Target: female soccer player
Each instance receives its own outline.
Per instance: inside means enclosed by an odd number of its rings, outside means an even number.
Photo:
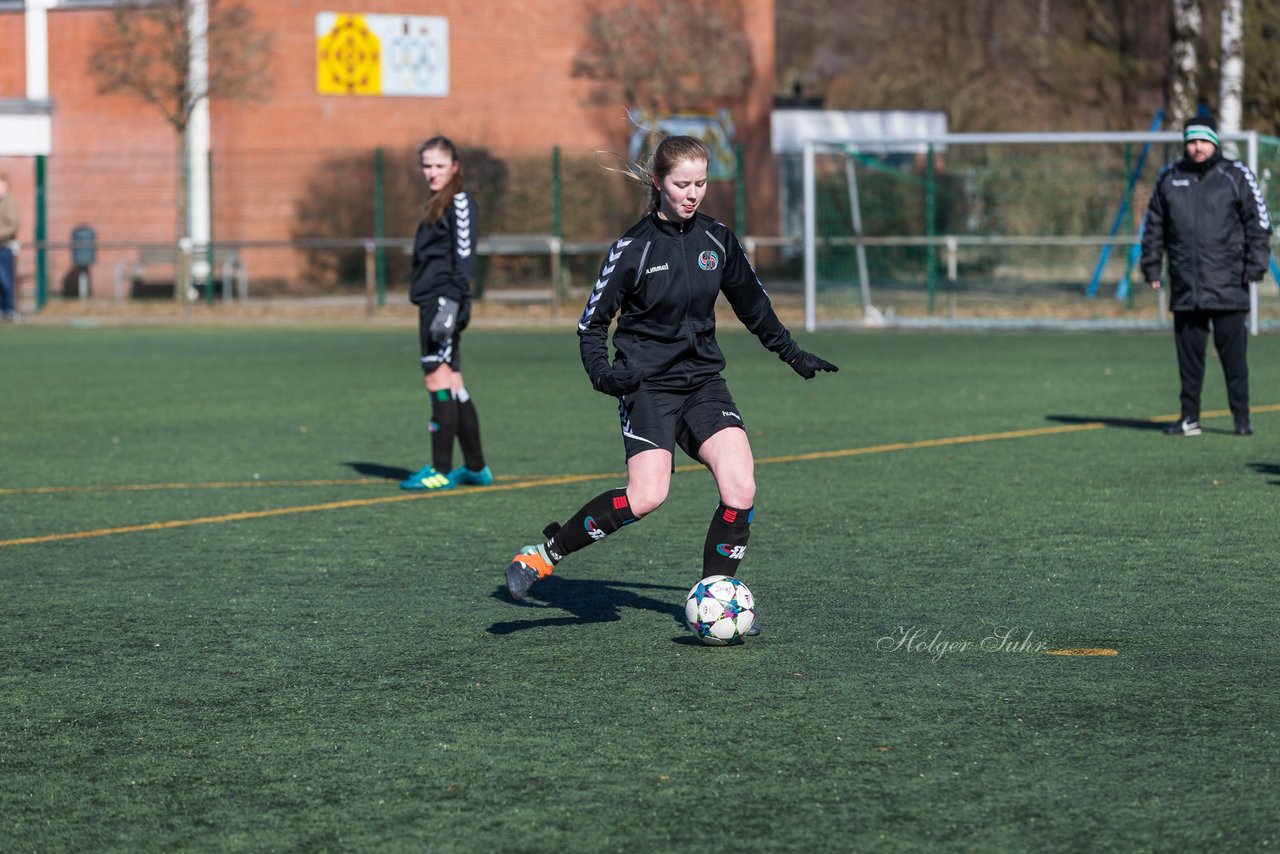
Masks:
[[[720,496],[705,539],[702,575],[736,575],[747,545],[755,497],[754,461],[742,418],[721,374],[725,361],[715,337],[715,303],[722,292],[738,318],[761,342],[807,380],[836,366],[801,349],[778,319],[734,232],[698,210],[706,190],[709,153],[701,141],[685,135],[664,138],[654,155],[651,173],[640,172],[650,188],[650,211],[610,248],[578,326],[582,362],[594,388],[618,400],[628,476],[626,487],[609,490],[588,501],[563,527],[553,523],[544,530],[545,541],[521,549],[506,569],[506,585],[513,599],[521,599],[538,579],[547,577],[560,560],[656,510],[668,496],[676,444],[711,470]],[[606,341],[614,314],[620,315],[612,340],[617,356],[611,365]]]
[[[491,485],[494,478],[483,457],[477,411],[464,385],[460,369],[459,342],[470,316],[471,294],[470,283],[476,272],[477,224],[474,201],[463,189],[462,168],[455,145],[447,137],[435,136],[423,143],[419,150],[421,168],[431,193],[415,236],[410,298],[419,308],[419,334],[426,391],[430,394],[432,417],[430,425],[432,461],[399,484],[407,490],[436,490],[452,488],[460,484]],[[455,437],[462,448],[463,466],[452,469],[452,457]]]

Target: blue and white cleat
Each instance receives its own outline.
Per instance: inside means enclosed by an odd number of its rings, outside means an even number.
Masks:
[[[399,484],[402,489],[419,491],[452,489],[455,484],[448,475],[441,474],[432,465],[428,464]]]
[[[465,467],[459,467],[451,471],[448,476],[449,480],[455,485],[491,486],[494,482],[494,477],[488,465],[478,470],[472,470]]]

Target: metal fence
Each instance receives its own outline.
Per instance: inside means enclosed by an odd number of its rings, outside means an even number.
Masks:
[[[838,141],[820,146],[807,168],[763,149],[740,149],[733,177],[712,184],[703,209],[735,226],[776,302],[804,299],[810,324],[858,322],[1002,322],[1016,318],[1164,322],[1158,296],[1132,284],[1137,233],[1155,172],[1181,153],[1176,134],[1121,134],[1085,140],[951,138],[920,142],[919,152],[885,153],[866,141]],[[425,195],[415,150],[248,152],[210,160],[212,239],[203,245],[173,239],[181,228],[175,190],[181,169],[172,151],[37,159],[37,239],[20,254],[20,296],[30,310],[50,300],[116,302],[165,299],[214,305],[312,297],[341,299],[372,312],[407,295],[411,239]],[[613,172],[622,158],[477,148],[462,151],[467,186],[480,212],[478,296],[487,302],[549,305],[553,317],[591,288],[608,244],[639,214],[646,194]],[[1239,153],[1251,159],[1271,209],[1280,208],[1280,139],[1253,135],[1254,147]],[[1280,320],[1280,292],[1269,282],[1259,295],[1262,318]]]
[[[384,149],[238,152],[210,157],[207,207],[212,234],[201,242],[182,241],[188,214],[180,209],[178,188],[187,168],[172,151],[47,156],[33,159],[36,189],[35,239],[22,248],[21,284],[33,308],[61,299],[123,300],[160,297],[222,299],[361,294],[371,288],[378,302],[407,286],[411,262],[406,250],[420,217],[425,194],[416,147],[395,151]],[[479,290],[495,296],[502,291],[538,289],[561,294],[595,273],[602,248],[639,216],[646,193],[618,173],[623,157],[590,153],[566,158],[559,149],[530,152],[472,148],[461,151],[465,182],[478,207],[482,265]],[[744,185],[748,158],[769,158],[769,153],[739,148],[736,173],[711,185],[705,207],[744,233],[748,230]],[[766,192],[757,221],[773,220]]]
[[[1131,324],[1137,317],[1166,322],[1162,294],[1141,286],[1137,267],[1140,232],[1150,192],[1161,166],[1183,154],[1180,133],[1006,134],[952,134],[935,138],[834,140],[809,144],[795,194],[803,199],[806,325],[855,321],[907,323],[1002,323],[1017,317]],[[1250,133],[1234,135],[1238,156],[1251,166],[1273,211],[1280,200],[1280,139]],[[1260,313],[1280,320],[1280,270],[1273,266],[1273,275],[1259,291]]]

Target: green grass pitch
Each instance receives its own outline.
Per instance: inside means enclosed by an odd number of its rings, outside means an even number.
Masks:
[[[572,330],[468,332],[463,355],[497,485],[423,497],[400,492],[395,481],[427,460],[427,411],[410,328],[95,328],[9,327],[0,342],[0,852],[113,851],[1269,850],[1280,845],[1277,661],[1280,657],[1280,337],[1251,340],[1256,437],[1232,436],[1218,363],[1209,360],[1203,437],[1168,439],[1151,419],[1177,414],[1177,376],[1169,334],[821,332],[799,338],[842,370],[805,383],[740,330],[720,335],[757,459],[758,505],[743,576],[758,597],[765,634],[737,648],[701,648],[676,621],[685,592],[699,575],[702,539],[717,498],[709,475],[683,460],[661,511],[568,560],[522,604],[506,600],[500,572],[514,550],[623,476],[615,406],[586,383]],[[1114,650],[1114,655],[1049,655],[1064,650]]]

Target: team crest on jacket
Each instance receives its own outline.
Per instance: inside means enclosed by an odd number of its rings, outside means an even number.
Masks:
[[[715,270],[719,265],[719,256],[714,250],[708,250],[703,252],[699,255],[698,262],[701,269],[705,271]]]

